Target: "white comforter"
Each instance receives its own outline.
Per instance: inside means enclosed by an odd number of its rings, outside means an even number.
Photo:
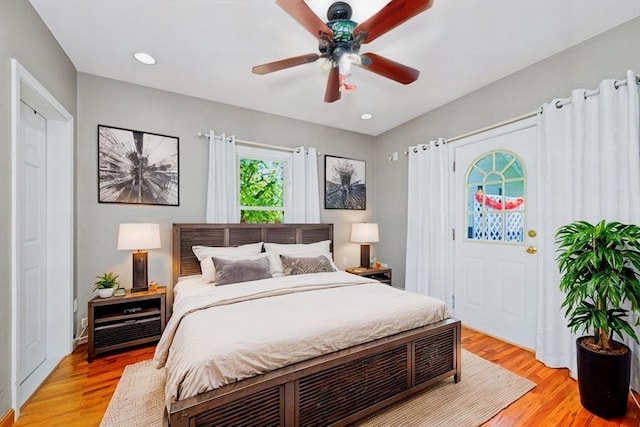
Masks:
[[[168,408],[173,401],[187,398],[236,381],[321,355],[439,321],[450,316],[444,303],[436,299],[399,290],[372,280],[342,272],[334,272],[281,277],[216,287],[210,285],[197,292],[189,291],[175,303],[172,316],[157,347],[154,359],[158,367],[166,366],[165,402]]]

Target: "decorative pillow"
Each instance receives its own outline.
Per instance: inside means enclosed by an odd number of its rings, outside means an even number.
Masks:
[[[216,272],[211,257],[223,257],[227,259],[249,259],[255,256],[261,255],[263,242],[253,243],[234,247],[219,247],[197,246],[192,246],[192,250],[200,262],[203,282],[208,283],[216,282]]]
[[[227,260],[215,257],[212,257],[214,265],[216,266],[216,286],[270,278],[272,277],[270,272],[268,259],[264,257],[254,260]]]
[[[329,272],[335,271],[330,260],[325,255],[321,255],[316,257],[291,257],[284,255],[279,255],[282,263],[284,275],[293,275],[314,273]]]
[[[303,255],[312,254],[320,252],[325,253],[330,253],[331,240],[322,241],[308,244],[286,244],[268,243],[264,243],[264,250],[268,252],[274,252],[283,255]]]
[[[273,256],[269,258],[271,263],[271,272],[274,277],[284,275],[282,262],[281,261],[280,254],[273,252],[265,252]],[[325,256],[329,261],[331,265],[336,272],[338,268],[333,261],[333,256],[331,252],[321,251],[315,252],[296,256],[302,258],[312,258],[320,256]]]

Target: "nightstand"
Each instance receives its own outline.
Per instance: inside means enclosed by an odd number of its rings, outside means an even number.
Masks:
[[[392,268],[372,268],[350,267],[346,268],[346,272],[357,275],[373,279],[392,286]]]
[[[166,290],[163,286],[154,291],[146,291],[131,293],[129,289],[124,296],[105,298],[95,297],[88,302],[88,361],[92,362],[96,355],[104,352],[122,349],[159,340],[166,324],[166,315],[165,300]]]

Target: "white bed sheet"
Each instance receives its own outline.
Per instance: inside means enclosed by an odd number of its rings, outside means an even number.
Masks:
[[[192,295],[192,294],[200,292],[207,289],[207,287],[211,287],[215,285],[212,283],[205,283],[202,278],[202,275],[194,275],[190,276],[186,276],[178,278],[178,283],[175,284],[173,288],[173,293],[174,305],[184,296]]]
[[[158,367],[167,366],[167,379],[165,389],[166,405],[230,383],[328,353],[449,318],[449,313],[444,303],[436,299],[399,290],[372,280],[343,272],[333,272],[280,277],[217,287],[213,286],[181,285],[180,299],[176,299],[173,314],[158,345],[154,359]]]

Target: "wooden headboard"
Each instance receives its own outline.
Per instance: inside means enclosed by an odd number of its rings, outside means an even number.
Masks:
[[[197,224],[173,224],[172,253],[173,263],[172,282],[167,287],[167,309],[170,316],[172,311],[173,295],[173,288],[179,277],[200,274],[200,264],[192,250],[192,246],[196,245],[217,247],[232,246],[261,242],[291,244],[301,243],[305,244],[326,240],[333,240],[333,224],[209,224],[205,223]]]

